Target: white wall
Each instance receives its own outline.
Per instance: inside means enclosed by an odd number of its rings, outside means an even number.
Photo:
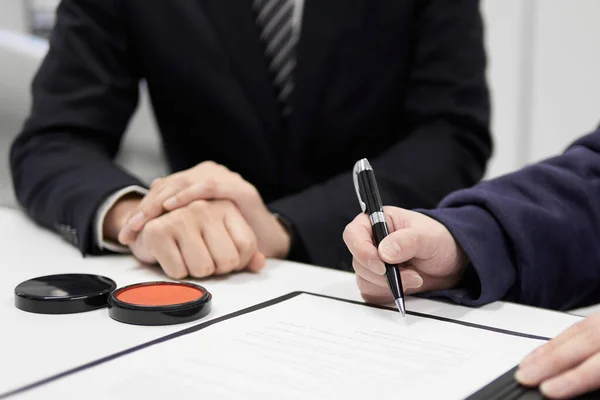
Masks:
[[[525,23],[527,8],[523,0],[484,0],[482,4],[482,11],[485,22],[485,38],[488,55],[488,77],[492,100],[492,130],[494,137],[494,153],[487,172],[488,177],[495,176],[516,169],[522,162],[525,156],[517,150],[523,134],[523,122],[527,110],[524,104],[525,97],[522,93],[523,72],[526,67],[523,55],[529,43],[521,39],[526,35],[528,27]]]
[[[529,160],[534,161],[562,151],[575,138],[593,130],[600,122],[600,0],[539,0],[536,5],[535,40],[533,59],[535,73],[532,79],[531,136]]]
[[[20,0],[0,0],[0,29],[5,29],[21,33],[25,33],[28,28],[28,18],[26,14],[26,9],[24,1]]]
[[[600,26],[597,22],[600,15],[600,0],[483,0],[482,9],[486,23],[486,41],[490,66],[488,73],[494,107],[492,127],[496,146],[487,176],[492,177],[517,169],[528,163],[540,160],[560,153],[576,138],[594,129],[600,122]]]

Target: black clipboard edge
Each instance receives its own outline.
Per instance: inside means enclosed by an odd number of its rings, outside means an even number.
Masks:
[[[548,399],[536,388],[525,387],[519,384],[514,377],[514,375],[518,366],[511,369],[464,400],[539,400]],[[596,400],[600,399],[600,389],[577,397],[573,400]]]
[[[363,306],[385,310],[392,312],[398,312],[398,310],[385,306],[370,304],[352,300],[339,298],[331,296],[302,291],[296,291],[246,308],[181,330],[173,333],[124,350],[73,368],[37,381],[27,385],[0,394],[0,400],[16,395],[90,368],[94,367],[134,352],[183,336],[196,332],[215,324],[271,306],[288,300],[303,294],[340,301]],[[407,314],[419,317],[437,320],[489,331],[532,339],[546,341],[551,339],[545,337],[514,331],[503,329],[437,316],[411,311],[407,311]],[[472,400],[476,400],[480,398],[473,398]]]
[[[543,341],[549,341],[551,338],[526,333],[499,328],[463,321],[450,318],[433,315],[411,311],[405,311],[409,315],[451,323],[479,329],[481,329],[503,334]],[[358,301],[343,299],[326,295],[318,294],[307,292],[297,292],[300,294],[304,293],[318,297],[326,298],[369,307],[386,310],[394,312],[399,312],[397,309],[384,306],[365,303]]]

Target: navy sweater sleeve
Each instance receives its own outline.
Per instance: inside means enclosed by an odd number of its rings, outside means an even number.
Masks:
[[[600,129],[576,141],[561,155],[527,167],[514,173],[482,183],[470,189],[459,191],[445,198],[437,209],[423,212],[444,224],[451,232],[470,258],[472,271],[477,278],[462,288],[429,294],[449,298],[462,304],[475,306],[501,299],[542,307],[557,309],[569,309],[600,302]]]

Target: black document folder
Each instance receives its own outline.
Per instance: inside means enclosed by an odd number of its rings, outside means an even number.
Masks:
[[[517,367],[515,367],[504,374],[471,396],[466,400],[538,400],[547,399],[537,389],[524,387],[517,382],[514,377]],[[585,400],[600,399],[600,391],[596,391],[576,398],[578,400]]]

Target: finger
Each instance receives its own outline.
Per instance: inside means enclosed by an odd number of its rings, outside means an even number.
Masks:
[[[219,275],[228,273],[238,268],[240,263],[240,257],[237,249],[224,225],[224,222],[222,221],[207,222],[203,228],[203,238],[210,252],[216,268],[214,273]]]
[[[118,239],[119,243],[126,246],[130,245],[136,241],[139,233],[140,232],[132,230],[128,224],[126,224],[120,231],[117,239]]]
[[[597,342],[598,332],[597,326],[593,326],[588,329],[582,331],[578,334],[571,336],[569,340],[561,340],[558,345],[549,343],[541,347],[535,358],[527,363],[521,364],[516,374],[517,380],[523,384],[534,386],[547,379],[574,367],[600,350],[600,346]]]
[[[403,291],[408,294],[430,291],[437,286],[435,280],[423,276],[413,267],[409,265],[409,268],[401,268],[401,276]],[[385,275],[385,266],[383,276],[374,273],[368,268],[360,264],[353,258],[353,267],[357,274],[361,276],[364,279],[376,285],[388,288],[389,284]]]
[[[600,388],[600,378],[598,372],[600,369],[600,353],[596,353],[575,368],[571,369],[560,375],[543,382],[540,387],[540,391],[547,397],[555,399],[565,399],[574,397]]]
[[[220,199],[225,200],[229,200],[236,204],[240,210],[242,214],[248,218],[253,216],[252,212],[258,204],[262,204],[262,200],[257,190],[245,181],[241,179],[225,179],[221,180],[211,179],[207,179],[203,182],[192,185],[181,191],[174,196],[168,199],[163,203],[163,207],[168,210],[184,206],[198,200]]]
[[[412,269],[401,268],[401,277],[403,290],[405,294],[415,294],[413,293],[428,291],[424,289],[424,278],[416,271]]]
[[[196,183],[165,199],[163,203],[163,207],[167,210],[171,211],[172,210],[183,207],[194,201],[202,199],[208,199],[204,190],[204,185],[201,183]]]
[[[391,304],[393,303],[393,299],[391,295],[379,296],[374,296],[366,294],[361,292],[361,296],[365,302],[372,304],[377,304],[384,305]]]
[[[371,269],[366,267],[361,264],[353,257],[352,265],[357,275],[369,282],[381,287],[387,287],[387,281],[385,277],[385,266],[381,263],[382,268],[382,272],[381,274],[373,272]]]
[[[393,299],[389,285],[386,278],[385,283],[379,281],[375,283],[368,281],[361,276],[357,274],[356,277],[359,288],[362,293],[373,297]],[[402,286],[404,294],[411,294],[421,290],[423,283],[423,279],[414,271],[402,268],[401,273]]]
[[[553,353],[556,348],[571,341],[572,339],[588,329],[597,322],[594,317],[589,317],[570,327],[555,338],[542,346],[540,346],[523,359],[519,366],[521,368],[531,363],[537,362],[541,358],[546,358],[548,355]]]
[[[170,278],[177,279],[183,279],[188,275],[188,271],[174,237],[173,235],[152,234],[152,238],[148,243],[155,258],[163,270]]]
[[[238,251],[239,257],[239,264],[236,269],[240,270],[247,267],[257,250],[257,240],[253,231],[234,205],[231,210],[225,215],[224,224],[234,244]]]
[[[421,279],[421,286],[416,286],[413,289],[418,289],[411,293],[416,293],[429,292],[448,289],[456,286],[456,280],[455,275],[439,276],[430,275],[419,266],[416,266],[410,262],[402,264],[405,269],[414,271]],[[415,281],[415,285],[418,284]],[[420,263],[416,265],[420,265]]]
[[[372,233],[372,229],[368,218],[366,214],[360,214],[349,224],[345,227],[343,234],[343,239],[350,252],[353,256],[360,264],[369,268],[374,272],[378,274],[384,273],[385,268],[380,258],[376,247],[373,242]]]
[[[384,206],[384,212],[386,216],[386,220],[388,221],[389,229],[393,232],[402,229],[408,228],[414,224],[416,220],[420,219],[423,215],[419,213],[405,209],[397,207],[391,206]]]
[[[158,217],[163,214],[165,210],[162,205],[164,200],[172,196],[183,189],[182,184],[178,181],[167,184],[164,188],[153,191],[151,190],[142,200],[138,208],[138,210],[127,223],[127,224],[132,231],[138,231],[142,229],[144,225],[148,221]]]
[[[258,272],[264,268],[266,263],[266,260],[264,255],[260,251],[256,251],[253,255],[248,264],[247,269],[252,272]]]
[[[189,229],[185,229],[177,235],[177,243],[181,252],[184,261],[191,276],[197,278],[202,278],[210,276],[214,273],[216,268],[209,251],[199,230],[195,229],[191,225]]]
[[[364,299],[368,298],[370,302],[381,304],[388,304],[393,302],[394,300],[389,288],[380,286],[370,282],[366,280],[359,275],[356,275],[356,279],[357,285]]]

